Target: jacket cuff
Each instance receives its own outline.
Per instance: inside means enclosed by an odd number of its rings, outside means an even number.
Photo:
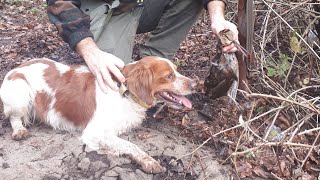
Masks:
[[[227,0],[203,0],[203,5],[206,10],[208,10],[207,6],[209,2],[214,1],[220,1],[224,2],[224,3],[227,8]]]
[[[74,50],[76,45],[82,40],[88,37],[94,38],[92,37],[94,37],[91,31],[89,30],[84,30],[86,31],[81,31],[75,32],[70,35],[69,40],[67,43],[69,44],[70,48]]]

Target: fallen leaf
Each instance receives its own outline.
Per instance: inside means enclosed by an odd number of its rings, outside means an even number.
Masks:
[[[276,158],[272,157],[263,157],[262,159],[261,157],[260,164],[261,164],[265,167],[266,167],[268,171],[269,171],[273,170],[276,165],[277,161],[276,162]]]
[[[301,168],[297,168],[295,169],[294,169],[292,173],[292,177],[293,179],[297,179],[302,176],[303,172]]]
[[[238,168],[238,173],[239,173],[241,178],[244,178],[252,175],[252,170],[253,172],[252,166],[248,163],[241,163]]]
[[[6,26],[4,24],[0,23],[0,30],[5,30],[6,28]]]
[[[319,160],[313,155],[315,154],[310,154],[310,156],[309,156],[311,161],[312,161],[318,165],[319,164]]]
[[[302,50],[301,51],[301,46],[297,37],[296,36],[292,36],[290,40],[290,46],[292,50],[296,53],[299,53],[300,54]]]
[[[309,174],[305,172],[301,177],[301,180],[316,180],[316,177]]]
[[[308,161],[305,163],[305,167],[308,172],[311,172],[312,171],[310,161]]]
[[[137,133],[136,137],[141,140],[144,140],[155,136],[157,135],[152,134],[149,132],[143,132],[138,134]]]
[[[253,171],[256,175],[263,178],[268,179],[272,177],[271,173],[268,172],[263,169],[259,166],[256,166]]]
[[[290,173],[286,164],[285,161],[281,161],[280,164],[281,171],[284,176],[286,177],[290,176]]]
[[[9,58],[15,59],[17,55],[17,53],[11,53],[6,57]]]
[[[308,85],[310,82],[310,78],[305,78],[304,80],[303,78],[303,83],[304,85]]]
[[[290,127],[290,123],[288,119],[283,115],[280,115],[278,118],[278,120],[280,124],[279,126],[284,129],[286,129]]]
[[[184,114],[186,115],[182,118],[181,123],[182,126],[186,126],[190,120],[189,116],[186,114]]]

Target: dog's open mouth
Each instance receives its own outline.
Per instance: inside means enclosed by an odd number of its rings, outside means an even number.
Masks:
[[[176,108],[179,108],[186,107],[190,109],[192,108],[192,104],[189,99],[184,96],[175,94],[176,93],[166,91],[162,91],[157,93],[161,99],[165,101],[167,104]]]

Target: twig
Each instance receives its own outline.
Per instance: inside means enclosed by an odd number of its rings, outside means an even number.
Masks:
[[[320,114],[320,110],[312,106],[308,106],[304,104],[291,100],[281,97],[271,95],[263,94],[251,93],[250,95],[248,92],[248,96],[258,97],[262,97],[275,99],[288,102],[289,103],[298,105],[304,107],[317,113]]]
[[[317,141],[320,135],[320,132],[318,132],[318,134],[315,139],[312,145],[312,146],[309,151],[306,157],[303,161],[300,167],[302,170],[302,168],[309,157],[311,153],[315,146],[315,144]]]
[[[268,136],[271,131],[272,127],[274,126],[275,122],[279,115],[282,109],[279,109],[276,113],[271,124],[270,124],[264,137],[263,140],[266,140]],[[283,101],[280,107],[283,107],[284,109],[284,103]]]
[[[190,170],[191,168],[191,164],[193,160],[194,156],[194,154],[192,154],[192,155],[189,162],[187,169],[188,171],[192,171]],[[186,176],[188,174],[185,174],[185,178]],[[179,160],[177,159],[178,160],[173,160],[175,161]],[[171,163],[170,161],[169,165]],[[173,161],[172,160],[172,162],[173,162]]]
[[[248,126],[249,131],[256,137],[260,140],[265,141],[263,142],[268,142],[262,138],[257,134]]]
[[[293,58],[292,63],[291,61],[291,65],[289,69],[284,82],[285,82],[284,88],[285,87],[286,87],[287,84],[286,84],[288,80],[289,76],[290,72],[291,73],[293,66],[294,63],[297,55],[297,52],[295,52]],[[310,23],[309,24],[305,30],[302,36],[305,36],[306,34],[312,26],[317,20],[317,18],[313,18],[315,19]],[[301,38],[299,41],[299,45],[301,42]]]
[[[197,152],[196,157],[198,158],[199,162],[199,163],[204,174],[204,178],[202,179],[206,179],[207,175],[208,176],[206,171],[206,167],[204,166],[201,158]]]
[[[265,48],[264,49],[266,42],[266,33],[268,28],[267,27],[271,12],[271,11],[270,9],[267,13],[267,15],[265,17],[264,22],[263,24],[265,25],[263,29],[262,27],[261,30],[262,32],[262,28],[263,30],[264,28],[262,40],[261,42],[263,43],[260,43],[260,48],[263,52]],[[263,74],[264,70],[263,63],[260,63],[261,68],[260,66],[260,68]],[[260,58],[261,60],[265,59],[264,57],[264,53],[261,53],[261,57]]]
[[[257,145],[262,145],[275,146],[279,146],[279,144],[289,146],[295,146],[309,148],[313,146],[307,144],[293,143],[286,142],[282,143],[274,142],[268,142],[270,143],[259,144]]]
[[[176,159],[178,160],[183,158],[187,156],[189,156],[193,154],[197,151],[208,142],[214,137],[215,137],[221,134],[230,130],[238,128],[244,126],[240,124],[241,125],[237,125],[233,127],[226,129],[215,134],[210,137],[206,140],[194,150],[191,152],[182,156],[183,157]],[[272,109],[256,117],[245,122],[245,123],[249,123],[254,121],[273,112],[279,110],[277,109],[281,109],[283,107],[279,107]]]
[[[241,133],[236,145],[235,149],[235,153],[237,151],[242,137],[243,135],[246,130],[245,128]],[[237,160],[236,158],[238,157],[234,156],[233,159],[233,161],[236,173],[239,174],[238,167],[237,166],[237,162],[236,164]]]
[[[303,87],[291,93],[288,97],[292,97],[295,93],[296,94],[301,91],[304,90],[312,88],[320,88],[320,85],[315,85],[313,86],[309,86]]]
[[[277,162],[278,167],[282,175],[282,177],[286,177],[285,176],[281,167],[281,163],[279,159],[279,145],[278,147],[277,145],[275,150],[275,146],[273,146],[272,149],[275,156],[276,156]]]
[[[281,14],[281,16],[282,16],[295,9],[302,5],[303,5],[309,2],[309,0],[305,0],[304,2],[299,3],[293,7],[292,7],[286,11]]]
[[[291,143],[287,142],[283,143],[270,142],[268,143],[257,144],[257,146],[246,150],[245,151],[237,152],[232,153],[231,156],[236,156],[246,154],[250,152],[255,151],[261,147],[264,146],[277,146],[281,145],[290,146],[295,146],[309,148],[313,147],[311,145],[303,144],[295,143]]]
[[[166,105],[166,103],[165,103],[161,105],[154,114],[153,117],[153,118],[157,118],[156,117],[163,109]]]
[[[290,147],[290,149],[294,157],[298,162],[302,162],[303,161],[299,159],[296,154],[292,147]]]
[[[279,177],[275,174],[272,172],[271,171],[271,175],[276,179],[279,180],[283,180],[283,179]]]
[[[303,131],[303,132],[298,133],[299,136],[305,134],[310,133],[314,131],[320,130],[320,127],[316,127],[318,128],[315,128]]]
[[[302,38],[304,37],[300,37],[302,36],[296,32],[292,26],[277,13],[265,0],[262,0],[270,9],[271,10],[286,24],[297,36],[301,39],[310,50],[318,59],[320,59],[319,55],[315,52],[311,46]]]
[[[314,113],[310,113],[312,114],[309,114],[305,117],[296,123],[292,126],[290,127],[293,127],[297,125],[299,123],[300,123],[299,126],[296,127],[296,128],[291,135],[290,139],[287,141],[290,142],[294,139],[293,138],[298,131],[304,123],[308,120],[314,115],[316,114]],[[286,130],[287,131],[289,128]],[[284,131],[283,133],[285,133]]]

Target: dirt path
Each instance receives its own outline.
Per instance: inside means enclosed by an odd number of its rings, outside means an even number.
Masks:
[[[161,162],[167,169],[165,173],[154,175],[144,173],[134,164],[128,159],[124,157],[115,157],[107,155],[102,151],[91,151],[78,140],[79,133],[70,133],[62,131],[55,131],[44,125],[33,125],[30,129],[32,136],[26,140],[20,141],[15,141],[11,139],[11,128],[7,125],[1,129],[0,160],[0,175],[1,179],[9,180],[18,179],[45,179],[49,180],[58,179],[120,179],[128,180],[155,179],[172,179],[176,180],[183,179],[202,179],[206,177],[208,179],[228,179],[229,176],[227,167],[221,166],[216,160],[214,151],[207,147],[201,149],[193,157],[189,156],[182,158],[185,154],[192,152],[197,146],[184,138],[178,136],[178,130],[171,128],[167,122],[152,119],[148,119],[140,128],[121,136],[123,138],[129,140],[134,143]]]

